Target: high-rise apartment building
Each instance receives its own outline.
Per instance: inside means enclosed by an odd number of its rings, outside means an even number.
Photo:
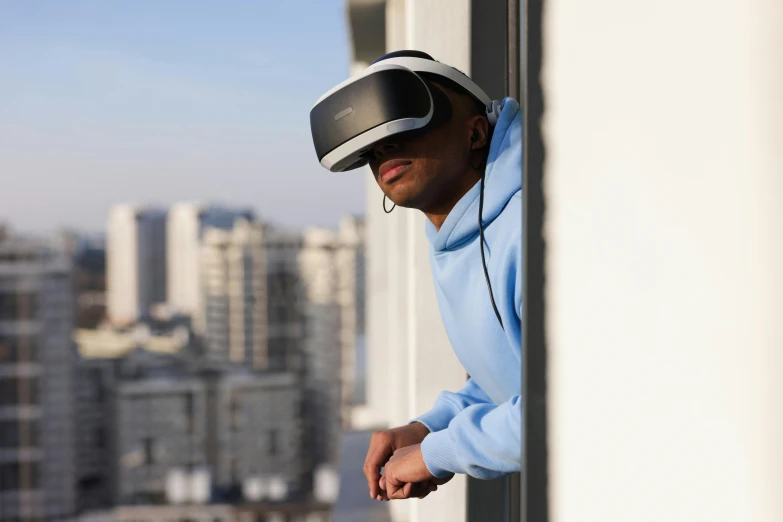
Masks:
[[[304,462],[300,441],[301,423],[299,416],[300,391],[292,374],[207,373],[120,380],[117,387],[117,479],[120,504],[207,503],[214,497],[230,502],[284,500],[297,493],[301,487]]]
[[[304,286],[299,265],[299,258],[303,244],[302,234],[279,229],[269,228],[265,232],[264,245],[266,256],[267,314],[267,354],[270,371],[292,371],[297,373],[302,371],[302,343],[304,332],[302,320],[305,300]]]
[[[130,205],[116,205],[110,212],[107,229],[107,311],[110,320],[119,325],[130,324],[146,313],[153,304],[166,302],[166,212],[162,210]]]
[[[74,262],[74,280],[75,318],[74,322],[76,328],[96,328],[106,317],[106,250],[104,242],[97,240],[86,240],[81,243],[73,254]]]
[[[206,417],[206,384],[195,377],[178,378],[162,377],[120,381],[117,385],[117,426],[118,494],[119,503],[125,504],[166,503],[167,480],[171,474],[180,471],[187,473],[207,468],[206,441],[208,425]]]
[[[341,381],[340,307],[336,299],[338,283],[336,261],[337,237],[334,231],[322,229],[309,229],[304,232],[302,247],[298,261],[303,290],[303,338],[302,342],[304,402],[308,451],[315,469],[323,467],[336,469],[341,421]]]
[[[91,358],[79,357],[76,365],[74,390],[75,452],[77,511],[81,512],[107,508],[113,505],[116,498],[116,480],[118,463],[114,457],[117,453],[116,442],[116,414],[115,401],[117,360],[107,358]]]
[[[270,228],[265,233],[268,309],[268,354],[271,369],[284,369],[299,373],[304,391],[305,447],[314,470],[323,467],[334,469],[342,423],[350,424],[350,411],[361,398],[363,365],[362,357],[364,322],[364,276],[363,223],[359,218],[347,217],[342,222],[339,231],[312,228],[299,233]]]
[[[71,268],[68,260],[35,241],[20,237],[13,237],[5,230],[0,230],[0,520],[55,520],[73,515],[75,510],[74,424],[73,405],[73,371],[74,355],[70,337],[73,318]]]
[[[305,483],[303,477],[306,472],[306,456],[302,450],[302,425],[301,408],[302,394],[295,375],[283,372],[264,374],[239,373],[227,374],[217,382],[209,407],[214,409],[215,441],[217,445],[213,448],[216,489],[229,493],[233,488],[239,494],[235,501],[254,502],[267,500],[279,501],[299,496]]]
[[[203,232],[201,254],[201,271],[203,282],[206,334],[205,345],[208,361],[240,363],[262,371],[270,367],[267,355],[267,308],[265,254],[263,243],[263,226],[259,223],[242,218],[235,221],[231,229],[208,227]]]
[[[337,279],[336,298],[340,311],[341,378],[342,385],[341,396],[342,423],[344,427],[351,427],[353,412],[356,407],[361,407],[365,402],[366,371],[365,328],[365,304],[364,293],[365,289],[364,234],[364,223],[362,219],[352,216],[347,216],[341,220],[337,235],[335,267]]]
[[[193,203],[179,203],[170,208],[166,227],[167,233],[167,300],[177,311],[192,316],[194,332],[202,336],[206,330],[204,283],[202,275],[202,261],[201,254],[205,228],[216,228],[228,230],[234,228],[234,222],[240,219],[253,220],[253,212],[248,209],[237,209]]]

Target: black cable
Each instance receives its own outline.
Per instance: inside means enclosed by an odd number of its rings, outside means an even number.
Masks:
[[[503,330],[505,330],[500,314],[495,302],[487,267],[485,257],[484,247],[483,214],[484,186],[485,182],[485,163],[483,159],[479,166],[474,166],[470,156],[473,150],[472,146],[476,139],[475,133],[471,138],[471,144],[469,150],[469,162],[472,168],[481,171],[480,184],[480,194],[478,218],[479,234],[481,254],[483,269],[492,306],[496,316]]]
[[[505,330],[501,317],[495,302],[487,267],[485,258],[484,245],[484,236],[482,219],[483,213],[484,186],[485,176],[485,172],[482,171],[480,185],[480,194],[478,220],[480,241],[481,243],[481,250],[482,264],[491,302],[494,311],[502,329]]]
[[[383,202],[383,208],[385,212],[385,213],[389,214],[390,213],[396,208],[396,204],[393,203],[393,205],[390,210],[389,208],[387,211],[386,205],[386,201],[387,197],[384,193]]]

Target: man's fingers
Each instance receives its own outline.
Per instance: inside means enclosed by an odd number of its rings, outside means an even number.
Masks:
[[[386,492],[386,481],[385,476],[382,475],[379,481],[379,493],[377,497],[375,497],[379,500],[383,501],[387,501],[390,499],[389,498]]]
[[[370,497],[374,499],[380,494],[379,481],[381,477],[380,470],[391,455],[391,445],[389,435],[383,432],[375,432],[372,437],[370,445],[363,468],[364,474],[368,482],[368,486]]]
[[[368,482],[368,486],[370,497],[374,499],[378,496],[379,492],[380,467],[376,467],[371,463],[365,463],[363,470],[364,473]]]
[[[387,478],[385,483],[386,487],[386,494],[387,498],[392,499],[396,499],[401,498],[401,492],[403,484],[397,483],[393,480]]]
[[[396,493],[397,495],[397,490],[400,489],[400,486],[396,486],[392,484],[387,481],[386,484],[386,497],[390,500],[394,498],[397,498]]]
[[[390,499],[406,499],[424,496],[429,493],[424,485],[419,483],[404,483],[392,491],[387,489],[387,492]]]
[[[384,500],[396,499],[405,499],[416,498],[423,499],[432,492],[437,491],[438,486],[430,482],[412,483],[402,483],[394,481],[387,482],[385,474],[380,480],[381,492],[379,496]]]
[[[408,498],[405,494],[403,488],[401,487],[393,492],[393,493],[389,494],[389,498],[392,499],[398,499],[400,500]]]

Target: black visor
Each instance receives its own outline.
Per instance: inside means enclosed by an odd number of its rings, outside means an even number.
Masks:
[[[451,105],[446,95],[438,88],[421,76],[407,69],[399,67],[378,70],[347,84],[324,97],[311,109],[310,120],[313,141],[319,161],[332,171],[346,171],[366,165],[369,161],[375,144],[393,135],[430,130],[451,118]]]

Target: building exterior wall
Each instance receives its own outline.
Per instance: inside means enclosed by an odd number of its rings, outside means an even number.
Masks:
[[[193,203],[177,203],[170,208],[167,224],[167,271],[168,303],[177,311],[192,317],[194,331],[199,335],[204,335],[206,327],[204,281],[202,273],[202,251],[204,230],[208,228],[231,230],[236,221],[243,219],[250,221],[254,220],[252,211],[245,209],[239,209]]]
[[[328,522],[333,520],[330,506],[322,504],[295,504],[262,503],[258,504],[234,505],[219,504],[196,506],[189,505],[155,506],[123,506],[107,511],[84,514],[78,518],[78,522],[170,522],[186,520],[192,522],[254,522],[261,520],[268,522]]]
[[[647,6],[614,0],[549,0],[544,13],[543,69],[546,223],[546,303],[547,307],[550,521],[777,521],[783,519],[783,450],[780,443],[783,433],[783,232],[783,32],[783,3],[772,0],[668,0]]]
[[[270,371],[302,372],[302,346],[304,331],[302,320],[305,298],[304,288],[298,261],[303,242],[301,235],[271,229],[266,231],[265,240],[265,263],[267,275],[266,283],[267,293],[267,324],[268,362]]]
[[[110,212],[107,227],[107,294],[108,314],[111,321],[120,325],[133,323],[154,304],[166,302],[166,215],[163,211],[129,205],[116,205]]]
[[[429,244],[424,233],[425,218],[419,212],[400,208],[387,215],[382,208],[382,193],[369,173],[367,179],[366,247],[367,251],[367,406],[356,419],[366,426],[393,427],[405,424],[430,408],[441,391],[460,389],[467,377],[452,350],[441,321],[429,264]],[[415,49],[430,53],[435,58],[470,74],[470,2],[466,0],[388,0],[386,4],[386,50]],[[465,520],[466,482],[462,476],[458,476],[436,493],[421,501],[389,503],[394,520],[410,522],[429,520]],[[433,31],[433,20],[438,20],[437,31]]]
[[[341,379],[342,386],[341,395],[342,423],[346,428],[351,426],[354,407],[365,404],[366,369],[365,362],[365,287],[364,224],[362,220],[352,217],[346,217],[341,221],[338,233],[335,264],[337,275],[337,299],[340,309]]]
[[[78,249],[74,257],[75,304],[75,328],[96,328],[105,320],[106,314],[106,251],[104,242],[94,241],[96,242],[87,242]]]
[[[72,513],[75,508],[74,423],[74,367],[75,353],[70,336],[73,324],[72,303],[72,283],[70,270],[61,266],[51,268],[48,275],[41,280],[40,293],[39,341],[41,345],[42,372],[39,391],[42,401],[42,483],[46,497],[45,505],[48,516],[53,518],[66,513]]]
[[[137,317],[140,306],[138,288],[138,240],[136,224],[136,211],[131,205],[119,205],[112,208],[108,219],[107,230],[107,312],[110,319],[120,324],[133,322]]]
[[[97,512],[85,514],[79,517],[78,522],[155,522],[188,520],[194,522],[244,522],[239,520],[234,508],[227,505],[201,506],[123,506],[103,512]]]
[[[152,305],[166,303],[166,274],[167,270],[166,255],[166,228],[167,216],[164,210],[145,209],[137,213],[136,222],[137,251],[138,293],[139,308],[141,314],[146,314]]]
[[[320,229],[311,229],[304,232],[303,246],[298,258],[304,292],[303,319],[304,332],[302,345],[303,359],[303,376],[305,417],[308,423],[306,430],[306,444],[314,469],[323,466],[335,471],[339,452],[339,437],[341,429],[341,381],[340,308],[336,300],[338,280],[336,265],[337,236],[334,231]]]
[[[190,472],[207,467],[205,442],[208,426],[206,415],[206,398],[204,381],[194,378],[173,379],[160,378],[121,382],[118,386],[117,395],[118,501],[124,504],[163,503],[167,498],[166,480],[175,469]]]
[[[340,232],[322,229],[308,229],[302,234],[291,234],[280,231],[270,231],[266,238],[269,298],[270,360],[285,359],[287,368],[299,375],[303,393],[301,410],[304,421],[302,443],[308,462],[307,467],[314,471],[315,492],[329,489],[328,484],[336,475],[343,415],[350,419],[351,398],[343,393],[343,378],[349,379],[349,386],[353,387],[356,369],[354,353],[360,340],[359,330],[363,321],[361,306],[361,274],[363,259],[360,222],[354,218],[346,218]],[[348,354],[347,361],[342,356]]]
[[[253,494],[253,482],[257,484],[259,498],[245,498],[244,501],[258,501],[282,494],[282,500],[298,492],[302,486],[305,469],[301,443],[302,431],[302,420],[300,416],[302,394],[295,375],[284,373],[261,375],[240,375],[228,376],[219,382],[217,395],[216,422],[218,429],[218,447],[215,478],[217,486],[227,488],[234,486],[242,487],[244,496]]]
[[[212,360],[245,364],[259,370],[269,369],[267,350],[267,328],[266,255],[264,249],[262,224],[241,219],[236,221],[232,230],[209,228],[205,229],[201,257],[202,265],[201,269],[204,281],[207,348]]]
[[[14,519],[23,517],[48,518],[72,516],[76,509],[73,403],[73,373],[74,353],[70,339],[73,317],[71,267],[65,259],[45,251],[40,245],[22,238],[0,238],[0,388],[0,518]]]
[[[202,211],[201,205],[190,203],[180,203],[172,206],[170,210],[167,225],[167,294],[168,302],[177,310],[192,317],[195,332],[203,335],[205,326],[204,322],[200,268],[200,245],[201,234],[200,215]]]
[[[108,508],[115,504],[116,496],[116,417],[115,394],[116,386],[115,359],[85,359],[80,357],[76,365],[75,398],[74,410],[75,420],[75,448],[77,504],[79,512]]]

